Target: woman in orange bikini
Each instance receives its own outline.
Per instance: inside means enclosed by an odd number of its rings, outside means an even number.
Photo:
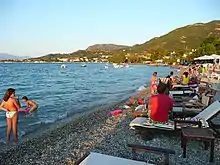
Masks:
[[[18,109],[20,108],[20,104],[19,100],[15,98],[15,89],[11,88],[9,88],[6,92],[3,98],[3,100],[0,106],[0,110],[1,109],[5,111],[6,111],[7,129],[6,141],[8,142],[10,141],[10,137],[11,131],[13,132],[14,136],[14,141],[17,142],[18,140],[17,130],[18,116]]]

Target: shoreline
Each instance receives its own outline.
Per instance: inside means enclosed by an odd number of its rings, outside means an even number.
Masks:
[[[180,143],[180,136],[175,136],[171,134],[165,134],[153,135],[153,138],[148,135],[139,134],[135,131],[130,129],[129,124],[132,119],[130,112],[124,109],[123,114],[114,117],[107,114],[112,110],[117,109],[124,104],[127,99],[115,104],[104,107],[100,107],[82,115],[77,117],[71,122],[48,131],[36,137],[31,137],[22,142],[18,145],[7,148],[3,151],[0,151],[0,164],[5,165],[13,164],[14,165],[23,165],[36,164],[47,165],[51,164],[56,165],[74,165],[74,162],[79,159],[85,154],[91,151],[114,156],[131,159],[132,152],[126,145],[130,143],[174,149],[177,154],[170,156],[170,165],[180,165],[184,164],[191,165],[195,164],[200,165],[209,164],[209,150],[203,150],[203,144],[199,142],[189,142],[187,149],[187,157],[182,159],[182,149]],[[150,159],[160,163],[162,157],[160,156],[144,153],[137,156],[141,159]],[[149,94],[149,88],[139,92],[128,98],[139,98],[137,99],[146,98]],[[220,157],[217,156],[220,154],[220,143],[219,141],[215,143],[215,160],[214,165],[220,164]]]
[[[68,118],[63,121],[46,126],[46,130],[45,127],[42,132],[37,131],[36,133],[32,133],[25,135],[22,139],[17,145],[12,143],[5,145],[0,147],[0,164],[21,164],[22,161],[20,161],[21,157],[25,157],[25,154],[28,158],[27,153],[36,153],[36,156],[28,160],[35,159],[40,156],[39,153],[41,151],[46,150],[48,145],[53,146],[62,139],[69,139],[68,135],[72,134],[79,139],[84,137],[82,132],[86,133],[90,128],[94,129],[104,124],[104,120],[105,121],[112,117],[109,115],[109,111],[116,109],[124,105],[125,101],[130,98],[134,98],[139,97],[149,92],[145,92],[150,88],[147,88],[143,91],[139,91],[127,98],[123,100],[109,104],[94,108],[91,110],[86,112],[82,112]],[[74,156],[74,160],[82,156],[82,154]],[[80,134],[82,136],[76,136],[76,134]],[[30,162],[25,162],[28,164],[33,164]],[[11,154],[13,153],[20,153],[18,154]],[[76,131],[78,133],[72,133]],[[29,156],[32,157],[33,155]]]

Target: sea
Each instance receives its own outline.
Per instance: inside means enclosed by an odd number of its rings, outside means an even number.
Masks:
[[[140,65],[131,65],[126,68],[115,68],[110,64],[105,68],[106,64],[88,63],[86,67],[81,67],[82,64],[78,63],[69,63],[65,64],[66,68],[61,68],[62,64],[56,63],[0,63],[0,98],[2,99],[5,92],[8,88],[13,88],[16,90],[16,94],[21,99],[22,96],[26,96],[30,99],[38,103],[39,107],[37,111],[30,115],[19,113],[19,136],[20,138],[45,126],[48,124],[58,123],[67,118],[83,112],[87,112],[96,107],[113,104],[123,100],[136,93],[141,86],[149,86],[149,83],[152,73],[156,71],[159,77],[167,76],[171,70],[169,67]],[[4,111],[0,111],[0,142],[4,142],[6,131],[6,120]],[[23,107],[26,105],[20,100]]]

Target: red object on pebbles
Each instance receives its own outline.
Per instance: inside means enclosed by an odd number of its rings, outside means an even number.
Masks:
[[[142,100],[138,100],[138,104],[142,105],[143,103],[144,105],[144,101]]]
[[[110,114],[114,116],[122,113],[122,111],[123,110],[120,109],[111,111],[110,110]]]

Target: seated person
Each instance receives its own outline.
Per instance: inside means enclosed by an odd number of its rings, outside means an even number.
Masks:
[[[26,97],[28,96],[23,96],[22,98],[22,102],[23,100],[26,104],[26,108],[29,109],[29,113],[31,113],[36,110],[37,110],[38,106],[37,103],[32,100],[30,100]]]
[[[165,77],[167,78],[160,78],[159,80],[159,84],[163,84],[166,89],[165,90],[164,94],[170,95],[169,94],[169,92],[172,87],[171,84],[170,76]]]
[[[148,104],[150,119],[156,122],[160,122],[164,123],[168,121],[168,117],[169,111],[171,111],[173,107],[173,100],[168,95],[164,94],[164,93],[166,89],[166,85],[162,84],[159,84],[157,89],[158,93],[159,94],[151,96],[150,100],[149,101],[149,106]]]
[[[197,77],[191,77],[189,84],[190,85],[198,84],[198,82]]]
[[[174,79],[174,74],[172,70],[169,75],[166,77],[171,79],[170,80],[171,85],[174,84],[175,80]]]
[[[188,72],[184,72],[182,78],[183,79],[182,82],[183,85],[188,85],[189,81],[190,81],[189,74]]]

